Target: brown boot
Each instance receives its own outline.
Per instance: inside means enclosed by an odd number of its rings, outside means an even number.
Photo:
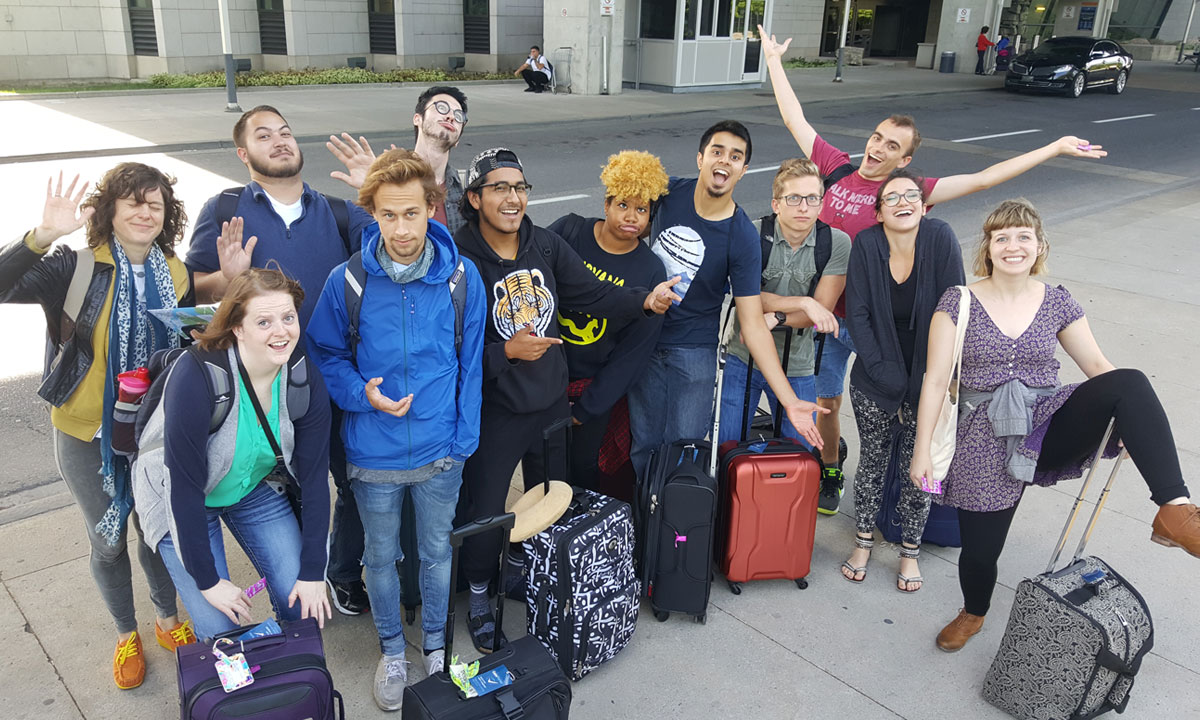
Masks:
[[[1195,557],[1200,557],[1200,509],[1192,503],[1176,505],[1165,505],[1161,506],[1152,523],[1152,540],[1164,546],[1181,548]]]
[[[962,648],[970,638],[980,631],[984,622],[984,616],[973,615],[961,609],[959,615],[938,633],[936,643],[938,648],[946,652],[956,652]]]

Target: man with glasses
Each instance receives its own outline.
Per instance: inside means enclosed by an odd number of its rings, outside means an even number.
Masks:
[[[466,223],[459,210],[464,190],[458,174],[449,164],[450,151],[458,144],[468,121],[466,95],[457,88],[449,86],[434,86],[423,92],[417,100],[412,121],[414,128],[415,144],[412,150],[430,165],[444,192],[444,199],[436,205],[434,219],[446,226],[453,235]],[[326,145],[330,152],[346,166],[346,172],[335,171],[330,175],[357,189],[361,187],[376,156],[363,136],[356,140],[345,132],[340,137],[331,135]]]
[[[848,235],[817,220],[823,204],[824,188],[819,169],[810,160],[796,158],[782,163],[773,181],[772,213],[758,221],[762,244],[761,303],[768,329],[781,325],[791,328],[790,356],[784,370],[792,388],[799,399],[816,403],[813,332],[837,334],[839,323],[832,311],[844,288],[851,245]],[[777,413],[776,396],[757,367],[750,377],[750,414],[743,416],[750,353],[741,336],[741,323],[735,320],[728,350],[721,401],[720,442],[738,439],[743,431],[747,432],[763,391],[774,409]],[[783,435],[809,445],[785,417]],[[781,359],[786,337],[780,332],[773,333]]]

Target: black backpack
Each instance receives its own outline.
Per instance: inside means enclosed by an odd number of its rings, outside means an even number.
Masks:
[[[345,200],[318,192],[319,196],[327,202],[332,213],[344,246],[348,255],[353,254],[357,249],[350,238],[349,223],[349,210]],[[216,209],[216,223],[219,228],[234,217],[240,198],[245,186],[236,186],[222,191],[218,197]]]

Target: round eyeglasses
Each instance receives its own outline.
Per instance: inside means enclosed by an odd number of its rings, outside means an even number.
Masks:
[[[432,104],[434,109],[442,115],[451,117],[461,125],[465,125],[468,121],[466,113],[457,109],[452,109],[448,102],[440,100]]]
[[[923,200],[921,191],[917,189],[912,189],[901,193],[891,192],[883,195],[881,199],[883,204],[890,207],[897,206],[902,199],[911,204],[917,204]]]

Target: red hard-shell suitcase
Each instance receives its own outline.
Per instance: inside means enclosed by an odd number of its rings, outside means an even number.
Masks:
[[[720,447],[721,467],[722,519],[718,536],[725,541],[718,549],[722,570],[733,594],[741,594],[740,583],[753,580],[790,579],[801,589],[806,588],[814,542],[821,473],[821,465],[814,453],[792,439],[781,437],[782,413],[776,419],[773,437],[727,442]],[[749,382],[753,367],[752,359],[748,365],[746,402],[743,408],[743,417],[749,413]],[[792,332],[788,332],[784,352],[784,367],[790,351]]]

